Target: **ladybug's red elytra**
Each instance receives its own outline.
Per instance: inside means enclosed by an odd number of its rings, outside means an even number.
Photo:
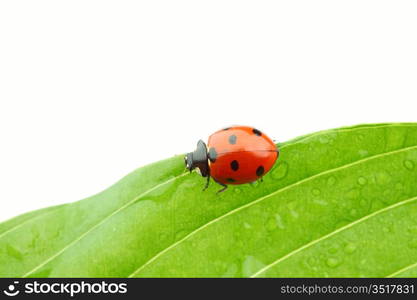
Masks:
[[[196,150],[187,154],[184,159],[185,159],[186,168],[190,170],[197,169],[202,176],[207,178],[207,182],[204,190],[208,187],[211,178],[223,187],[219,192],[226,190],[228,184],[238,185],[253,182],[261,178],[272,168],[279,156],[279,150],[272,140],[262,132],[252,127],[242,126],[233,126],[218,131],[214,133],[209,137],[207,146],[202,140],[198,141]]]

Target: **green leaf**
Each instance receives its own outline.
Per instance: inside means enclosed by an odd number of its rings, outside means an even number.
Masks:
[[[82,201],[38,211],[15,218],[0,225],[0,276],[5,277],[184,277],[307,277],[417,276],[417,123],[367,125],[324,131],[301,137],[280,145],[281,155],[274,169],[264,177],[264,181],[252,185],[232,186],[225,192],[217,195],[218,186],[213,184],[203,193],[204,179],[195,173],[185,173],[182,155],[138,169],[105,191]]]

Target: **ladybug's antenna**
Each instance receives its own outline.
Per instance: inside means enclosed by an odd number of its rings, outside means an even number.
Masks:
[[[192,170],[190,167],[189,160],[188,158],[190,154],[186,154],[188,155],[185,155],[184,159],[186,168],[187,169],[190,171],[191,174]]]

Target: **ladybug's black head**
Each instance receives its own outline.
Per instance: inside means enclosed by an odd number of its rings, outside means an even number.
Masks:
[[[185,155],[184,159],[186,167],[190,172],[194,169],[197,168],[203,177],[205,177],[209,175],[208,157],[206,144],[201,140],[199,140],[197,144],[197,149],[193,152],[191,152]]]

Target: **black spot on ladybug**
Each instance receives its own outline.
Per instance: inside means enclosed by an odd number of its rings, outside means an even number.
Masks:
[[[231,168],[233,171],[237,171],[239,168],[239,164],[237,160],[233,160],[230,164]]]
[[[224,131],[231,129],[231,127],[225,127],[227,128],[223,128],[223,132]]]
[[[256,174],[258,177],[263,175],[264,173],[264,168],[263,166],[259,166],[256,171]]]
[[[229,143],[232,144],[236,144],[237,139],[236,135],[232,135],[230,136],[229,137]]]
[[[214,147],[211,147],[209,150],[208,155],[208,159],[209,157],[210,162],[214,163],[216,161],[217,157],[217,152]]]
[[[235,182],[235,179],[231,178],[230,178],[225,179],[229,182]]]
[[[255,129],[252,130],[255,135],[260,136],[262,135],[262,132],[257,129],[253,128]]]

